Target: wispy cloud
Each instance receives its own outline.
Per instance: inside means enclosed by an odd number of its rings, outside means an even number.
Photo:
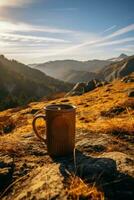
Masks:
[[[34,53],[34,58],[35,62],[49,58],[60,58],[64,57],[73,58],[73,56],[78,58],[82,58],[84,56],[88,58],[89,56],[94,54],[99,55],[99,52],[103,52],[104,49],[100,47],[107,47],[111,45],[126,44],[130,42],[134,41],[134,37],[126,37],[122,39],[115,38],[118,36],[124,35],[129,32],[134,31],[134,24],[124,27],[104,36],[94,33],[62,29],[55,27],[37,26],[33,24],[7,22],[1,21],[0,24],[1,29],[0,36],[0,41],[1,39],[0,45],[1,49],[6,56],[8,54],[13,56],[17,55],[16,59],[17,58],[22,58],[26,57],[28,61],[28,54],[31,59]],[[115,24],[114,26],[104,31],[107,33],[115,28]],[[124,49],[126,49],[132,52],[132,48],[129,47]],[[51,36],[52,37],[46,37]],[[123,51],[123,46],[122,49]],[[105,54],[106,56],[106,51]]]
[[[109,38],[107,39],[111,38],[122,35],[123,34],[127,33],[131,31],[134,31],[134,24],[132,24],[130,25],[125,27],[121,29],[120,29],[117,31],[106,37]]]
[[[125,52],[133,53],[134,56],[134,49],[124,48],[118,48],[120,49],[116,49],[116,51]]]
[[[134,45],[126,45],[126,46],[114,49],[117,51],[131,53],[133,53],[134,56]]]
[[[78,48],[85,47],[83,46],[88,46],[99,45],[97,44],[102,43],[117,36],[118,36],[122,35],[131,31],[134,31],[134,24],[132,24],[130,25],[118,30],[119,31],[114,32],[111,34],[104,37],[99,38],[101,39],[87,41],[79,44],[77,45],[75,45],[71,47],[69,48],[71,49],[67,49],[67,51],[74,50]]]
[[[23,23],[16,23],[4,21],[0,21],[0,26],[1,32],[8,32],[23,31],[23,32],[26,31],[24,32],[35,31],[40,32],[55,33],[70,33],[74,32],[72,30],[64,29],[57,28],[53,27],[41,26],[37,26],[29,24]]]
[[[110,31],[117,27],[117,25],[114,25],[108,28],[101,33],[104,33]]]
[[[134,30],[134,24],[132,24],[128,26],[118,30],[119,31],[114,32],[111,34],[104,37],[99,38],[101,39],[92,40],[80,43],[80,44],[73,45],[69,47],[65,48],[61,49],[63,50],[57,49],[57,51],[55,52],[51,52],[50,55],[52,56],[59,55],[63,55],[67,53],[69,53],[69,54],[75,51],[79,51],[81,48],[83,53],[84,50],[83,49],[84,47],[88,47],[88,51],[92,49],[93,48],[100,46],[100,47],[103,46],[107,46],[116,44],[120,44],[132,41],[134,41],[134,37],[126,38],[117,40],[107,41],[117,36],[122,35],[129,32]]]
[[[32,41],[37,43],[40,42],[49,42],[64,43],[68,43],[71,41],[62,38],[50,37],[46,37],[44,34],[44,33],[59,34],[66,34],[71,33],[74,31],[63,29],[61,29],[53,27],[37,26],[29,24],[23,23],[17,23],[2,21],[0,21],[0,37],[2,41],[3,39],[5,43],[7,40],[14,41]],[[43,33],[43,36],[39,36],[38,32],[42,32]],[[33,36],[33,32],[34,34],[36,36]]]
[[[102,43],[94,45],[98,47],[105,46],[113,45],[126,43],[127,42],[134,41],[134,37],[128,37],[130,38],[126,38],[112,41]]]
[[[34,36],[26,35],[12,34],[4,33],[0,33],[0,38],[2,38],[4,40],[19,40],[23,41],[21,40],[25,41],[23,40],[28,41],[43,42],[43,41],[48,42],[54,42],[62,43],[66,43],[70,42],[63,39],[60,39],[48,37],[44,37]]]

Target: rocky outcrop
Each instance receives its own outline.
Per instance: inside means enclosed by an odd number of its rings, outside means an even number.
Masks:
[[[123,82],[128,83],[134,82],[134,73],[130,74],[132,75],[126,76],[120,80]]]
[[[106,81],[102,81],[95,79],[92,80],[87,82],[83,82],[79,83],[79,82],[75,85],[71,91],[66,94],[66,96],[68,96],[81,95],[85,93],[93,90],[98,87],[104,86],[105,85],[109,83]]]

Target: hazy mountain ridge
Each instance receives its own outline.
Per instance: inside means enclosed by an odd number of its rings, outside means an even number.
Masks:
[[[36,69],[32,69],[29,67],[14,60],[9,60],[3,56],[0,56],[0,82],[1,80],[0,89],[0,109],[5,109],[11,107],[17,106],[18,105],[22,105],[26,103],[34,100],[38,100],[38,99],[43,97],[54,93],[63,91],[67,91],[71,88],[71,84],[63,82],[48,76]]]
[[[74,83],[91,80],[91,79],[96,78],[98,73],[106,67],[110,65],[111,64],[119,62],[128,57],[127,55],[123,54],[122,54],[118,57],[105,60],[99,60],[97,59],[85,61],[69,60],[60,60],[52,61],[44,63],[36,64],[31,64],[30,66],[34,68],[38,69],[43,72],[53,77],[57,78],[61,80],[65,80],[65,81]]]
[[[65,76],[66,74],[67,73],[71,73],[69,72],[70,70],[77,71],[96,72],[98,71],[112,62],[113,61],[103,60],[93,60],[85,61],[67,60],[60,60],[56,61],[52,61],[45,63],[35,65],[37,64],[33,64],[29,66],[34,66],[34,68],[38,69],[43,72],[51,76],[59,79],[67,81],[66,80]]]
[[[68,82],[73,83],[82,82],[86,82],[96,78],[96,73],[92,72],[83,71],[69,70],[69,71],[65,73],[63,78]]]
[[[85,82],[89,81],[93,79],[97,79],[102,80],[111,81],[115,79],[118,79],[124,76],[128,75],[133,72],[134,72],[134,56],[129,56],[129,57],[123,54],[121,54],[118,58],[116,62],[113,62],[104,67],[99,71],[95,72],[79,71],[73,70],[69,70],[66,74],[65,72],[63,79],[69,82],[75,83],[80,82]]]

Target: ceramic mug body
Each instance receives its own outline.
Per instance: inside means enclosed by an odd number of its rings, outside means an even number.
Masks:
[[[49,105],[46,107],[45,108],[45,115],[41,115],[35,116],[34,120],[33,121],[33,127],[34,131],[39,138],[45,142],[47,146],[48,152],[50,155],[59,156],[63,156],[72,153],[75,147],[75,123],[76,111],[76,107],[71,105],[65,104],[56,104],[54,105]],[[46,140],[40,136],[37,130],[36,125],[36,120],[39,118],[43,118],[46,122],[46,133],[43,133],[45,138],[45,134],[46,134]]]

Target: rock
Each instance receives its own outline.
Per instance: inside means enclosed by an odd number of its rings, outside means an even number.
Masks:
[[[78,95],[82,95],[84,93],[84,89],[86,84],[87,83],[79,82],[73,87],[73,89],[65,95],[65,97],[70,96]]]
[[[12,158],[7,155],[1,155],[0,153],[0,168],[8,167],[12,167],[13,165],[13,158]]]
[[[98,81],[95,79],[93,80],[92,80],[88,82],[87,83],[84,89],[84,92],[88,92],[96,88],[96,85]]]
[[[12,168],[0,168],[0,192],[10,184],[12,180],[11,169]]]
[[[103,86],[109,83],[106,81],[100,81],[96,79],[94,79],[86,83],[84,82],[78,82],[69,93],[66,94],[65,97],[70,96],[78,95],[82,95],[82,94],[93,90],[97,87]]]
[[[134,90],[130,90],[128,93],[128,97],[134,97]]]
[[[101,116],[106,117],[113,117],[117,115],[118,115],[126,110],[126,107],[121,106],[118,106],[114,107],[107,111],[101,111]]]
[[[125,76],[125,77],[121,79],[121,82],[127,83],[134,82],[134,76]]]
[[[96,180],[99,175],[101,175],[102,178],[106,180],[111,179],[117,174],[116,164],[114,160],[105,158],[101,158],[97,159],[92,159],[91,162],[86,161],[79,165],[77,170],[78,174],[84,178],[88,179],[89,180]]]
[[[129,174],[130,175],[134,175],[134,170],[133,166],[134,162],[134,159],[131,159],[133,158],[124,153],[118,152],[107,152],[102,154],[101,153],[101,158],[107,158],[112,159],[116,162],[117,168],[120,172]]]
[[[32,109],[30,113],[33,114],[34,114],[40,110],[38,109]]]
[[[96,87],[100,87],[103,86],[103,82],[98,82],[96,85]]]
[[[15,124],[11,123],[4,125],[3,128],[3,132],[5,133],[9,133],[15,128]]]
[[[13,170],[14,168],[13,160],[12,158],[8,156],[4,156],[0,155],[0,191],[1,191],[9,185],[12,181]]]
[[[62,199],[64,200],[65,192],[63,184],[63,177],[61,173],[59,167],[61,166],[58,164],[48,164],[41,167],[38,167],[31,172],[29,176],[28,178],[27,176],[26,182],[25,182],[20,185],[20,189],[18,193],[18,190],[14,192],[14,195],[10,196],[9,199],[16,199],[20,200],[27,199],[59,199],[57,198]]]

